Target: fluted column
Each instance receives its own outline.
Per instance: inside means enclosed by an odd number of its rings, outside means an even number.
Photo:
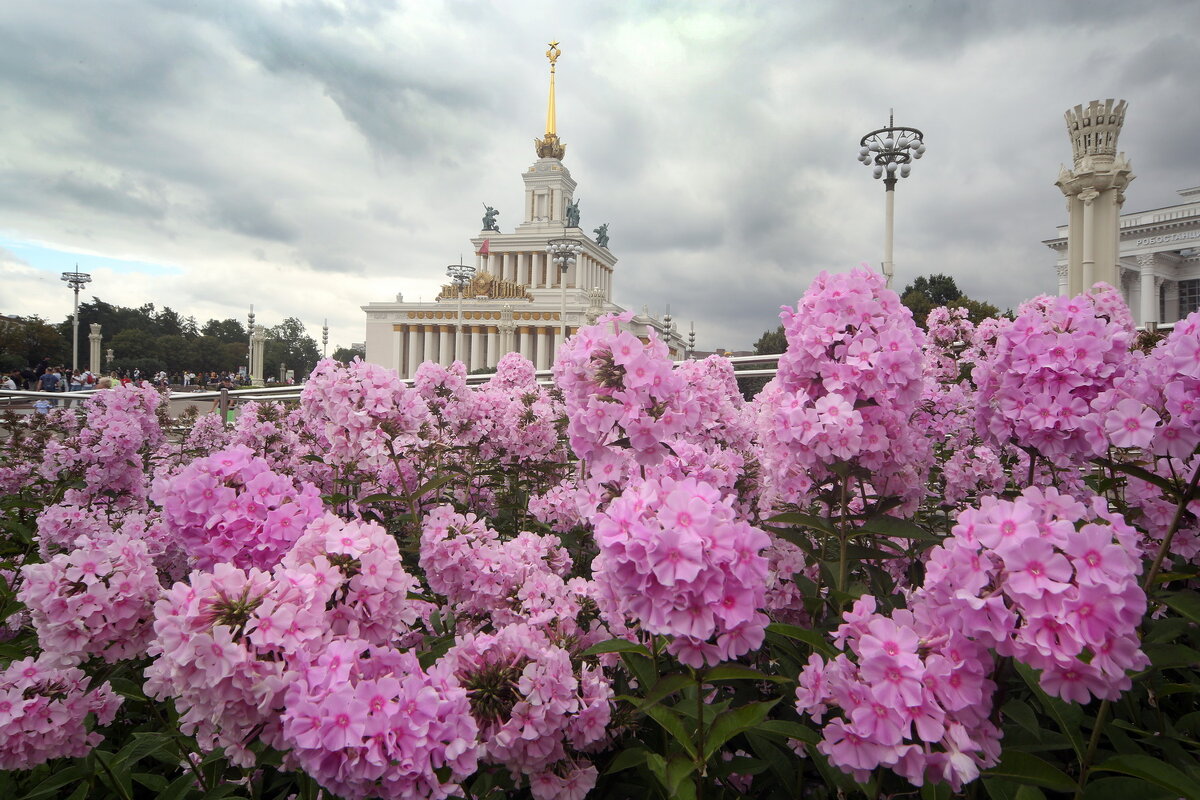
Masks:
[[[102,338],[101,329],[101,324],[97,323],[91,323],[89,337],[89,368],[92,373],[98,376],[102,374],[101,347]]]
[[[404,374],[403,370],[404,354],[404,338],[403,330],[394,328],[392,335],[392,367],[402,378]]]
[[[483,367],[483,339],[482,332],[483,326],[479,325],[472,325],[470,328],[471,334],[470,339],[471,345],[469,371],[473,372]]]
[[[536,365],[539,370],[544,369],[548,369],[551,363],[552,341],[552,328],[549,326],[538,326],[537,356]]]
[[[438,363],[443,366],[449,366],[452,361],[451,326],[441,324],[438,325],[439,339],[438,354],[439,356]]]
[[[498,361],[500,344],[499,339],[499,331],[497,327],[488,325],[486,328],[486,345],[487,349],[486,356],[486,366],[490,368],[495,367]]]
[[[518,352],[527,359],[533,361],[533,336],[531,327],[527,325],[519,325],[517,328],[517,346]]]
[[[422,338],[420,327],[414,324],[408,324],[406,327],[406,333],[408,341],[408,357],[404,376],[410,378],[414,376],[417,366],[421,363],[422,349]]]
[[[501,273],[501,280],[513,280],[513,276],[510,271],[512,263],[512,254],[510,253],[506,252],[502,254]]]
[[[423,361],[432,361],[436,359],[436,349],[437,345],[436,336],[436,326],[431,324],[425,324],[424,331]]]

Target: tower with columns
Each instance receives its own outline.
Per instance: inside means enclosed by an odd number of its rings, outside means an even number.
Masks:
[[[395,369],[403,377],[412,377],[422,361],[433,361],[446,366],[459,360],[471,371],[494,367],[505,353],[519,352],[541,369],[550,368],[561,339],[564,306],[567,336],[604,314],[624,311],[613,302],[613,277],[618,260],[608,247],[606,234],[598,243],[579,226],[580,205],[575,199],[576,182],[563,162],[566,148],[557,136],[554,77],[560,50],[554,41],[546,54],[550,62],[550,85],[545,135],[535,139],[536,161],[521,174],[524,185],[522,221],[509,233],[485,227],[472,237],[476,273],[465,289],[451,283],[444,286],[434,302],[408,303],[398,294],[395,302],[373,302],[361,307],[366,315],[366,360]],[[683,357],[685,344],[671,325],[644,312],[622,326],[645,340],[653,328],[677,359]],[[573,239],[580,251],[564,275],[547,251],[548,241]],[[456,336],[461,292],[463,336]]]
[[[1110,100],[1077,107],[1065,113],[1074,156],[1074,169],[1061,168],[1057,184],[1067,197],[1068,223],[1058,227],[1058,236],[1043,242],[1058,254],[1056,266],[1059,295],[1075,295],[1090,288],[1096,281],[1104,281],[1118,289],[1130,308],[1136,323],[1142,327],[1169,326],[1200,308],[1200,186],[1178,190],[1183,202],[1142,211],[1121,213],[1125,189],[1134,178],[1126,155],[1117,152],[1117,138],[1125,118],[1125,102]]]
[[[1073,296],[1089,289],[1098,281],[1118,286],[1119,236],[1119,219],[1125,190],[1134,177],[1129,163],[1124,154],[1117,151],[1117,141],[1125,118],[1126,104],[1124,100],[1116,101],[1110,98],[1104,101],[1095,100],[1064,112],[1073,152],[1073,169],[1062,166],[1056,184],[1067,198],[1068,228],[1066,291]]]

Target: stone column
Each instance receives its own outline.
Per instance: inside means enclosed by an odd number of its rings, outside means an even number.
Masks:
[[[479,325],[470,325],[470,363],[468,371],[473,372],[483,367],[483,326]]]
[[[1179,306],[1179,285],[1177,280],[1158,279],[1155,286],[1163,286],[1163,313],[1160,322],[1165,323],[1178,322]],[[1155,297],[1160,293],[1155,291]]]
[[[101,330],[101,324],[97,323],[91,323],[89,337],[89,368],[92,373],[98,375],[102,374],[103,366],[101,358],[101,343],[102,339]]]
[[[1067,264],[1056,265],[1058,293],[1061,296],[1067,296],[1069,292],[1069,272]]]
[[[1083,204],[1083,238],[1081,263],[1082,285],[1083,292],[1090,291],[1096,280],[1096,272],[1095,249],[1096,242],[1095,201],[1099,196],[1099,192],[1092,189],[1080,193],[1080,199]]]
[[[452,326],[442,324],[437,326],[439,331],[439,364],[443,366],[449,366],[452,362]]]
[[[405,376],[407,378],[412,378],[415,374],[417,366],[421,363],[422,357],[422,339],[420,326],[413,324],[408,324],[406,328],[408,340],[408,357]]]
[[[397,375],[404,375],[404,356],[404,334],[403,325],[397,325],[391,329],[391,368],[395,370]]]
[[[486,366],[490,368],[495,367],[498,361],[500,344],[499,339],[499,331],[497,327],[488,325],[486,328],[486,345],[487,349],[486,356]]]
[[[531,327],[527,325],[519,325],[516,332],[518,352],[528,360],[533,361],[533,336]]]
[[[424,334],[423,361],[432,361],[436,360],[437,354],[436,349],[437,345],[436,340],[436,326],[431,324],[427,324],[423,326]]]
[[[1140,304],[1140,325],[1147,327],[1158,322],[1159,302],[1155,271],[1156,259],[1154,254],[1147,254],[1136,257],[1140,270],[1140,287],[1141,291]]]
[[[537,369],[541,370],[549,368],[552,362],[552,346],[553,328],[549,326],[538,326],[537,358],[536,363]]]
[[[512,271],[512,254],[507,252],[502,254],[501,279],[504,280],[515,280],[515,275]]]
[[[260,328],[256,328],[251,337],[250,379],[252,386],[265,386],[264,373],[264,357],[265,335]]]

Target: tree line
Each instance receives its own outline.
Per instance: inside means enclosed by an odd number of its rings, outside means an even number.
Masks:
[[[79,351],[81,368],[88,368],[90,324],[100,323],[103,337],[102,349],[105,371],[110,367],[104,354],[111,348],[114,356],[111,366],[112,371],[140,370],[143,374],[195,372],[234,372],[247,365],[249,342],[248,328],[238,319],[210,319],[201,325],[193,316],[184,316],[168,306],[159,309],[151,302],[135,308],[114,305],[95,298],[79,305]],[[45,357],[53,364],[71,364],[72,318],[55,325],[35,316],[0,318],[0,370],[8,371],[34,365]],[[281,365],[302,380],[322,357],[319,346],[298,318],[289,317],[276,326],[264,328],[264,369],[267,377],[277,375]],[[361,353],[341,347],[332,356],[345,361]]]

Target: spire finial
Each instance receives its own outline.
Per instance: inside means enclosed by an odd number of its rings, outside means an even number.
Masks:
[[[539,158],[552,158],[561,160],[565,153],[565,146],[558,141],[556,129],[555,80],[556,62],[561,54],[557,40],[549,43],[549,49],[545,52],[550,64],[550,77],[545,136],[535,140],[535,148]]]

